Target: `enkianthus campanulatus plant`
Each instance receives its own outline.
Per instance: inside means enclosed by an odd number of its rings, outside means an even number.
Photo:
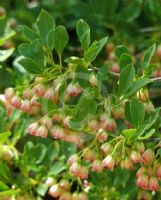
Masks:
[[[78,148],[78,153],[71,156],[68,161],[68,168],[71,175],[76,176],[81,181],[88,179],[92,171],[99,173],[105,170],[111,170],[118,168],[136,171],[136,185],[146,190],[158,191],[161,189],[159,185],[161,178],[161,153],[160,119],[160,107],[156,108],[151,101],[148,92],[148,86],[154,82],[154,79],[150,77],[156,68],[150,62],[155,50],[155,44],[146,50],[143,57],[138,66],[132,57],[129,50],[125,46],[121,45],[115,48],[115,54],[118,60],[119,66],[119,74],[110,72],[110,65],[108,61],[97,60],[99,54],[108,41],[107,37],[97,41],[91,42],[90,29],[87,23],[83,20],[79,20],[76,27],[76,32],[81,45],[80,56],[76,55],[70,57],[64,58],[63,53],[66,46],[69,40],[68,34],[64,26],[55,26],[54,20],[47,12],[43,10],[38,17],[35,31],[25,26],[23,28],[23,34],[29,42],[19,45],[19,64],[31,74],[30,80],[27,85],[15,88],[7,88],[5,91],[5,103],[9,115],[13,108],[17,108],[31,115],[35,120],[28,126],[28,133],[34,136],[44,138],[50,137],[57,140],[75,143]],[[60,197],[59,200],[67,200],[72,199],[72,195],[69,193],[70,187],[67,180],[59,184],[55,183],[48,179],[50,185],[49,194],[53,197]],[[78,194],[76,193],[73,199],[83,200],[88,199],[85,193]],[[62,187],[66,191],[62,194]]]

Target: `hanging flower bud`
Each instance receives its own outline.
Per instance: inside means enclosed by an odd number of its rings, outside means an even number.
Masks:
[[[159,163],[156,167],[156,174],[157,178],[161,179],[161,165]]]
[[[124,118],[124,107],[122,106],[116,106],[118,107],[114,107],[112,110],[112,114],[115,119],[120,119]]]
[[[72,196],[71,193],[67,192],[63,193],[62,194],[59,198],[59,200],[72,200]]]
[[[132,151],[130,157],[131,160],[135,163],[142,163],[143,161],[143,160],[140,153],[136,151]]]
[[[11,100],[11,103],[14,107],[19,108],[20,108],[21,104],[21,98],[18,96],[13,96]]]
[[[9,101],[11,100],[14,95],[14,89],[12,88],[9,88],[5,89],[5,94],[4,94],[6,99]]]
[[[138,142],[136,145],[137,150],[142,154],[143,154],[145,150],[144,143],[142,142]]]
[[[159,189],[158,179],[154,176],[153,176],[149,178],[148,190],[151,190],[158,191]]]
[[[72,174],[77,177],[80,177],[81,175],[81,171],[82,169],[80,164],[76,162],[75,162],[70,166],[70,170],[71,174]]]
[[[47,138],[48,134],[48,129],[45,127],[47,126],[41,125],[38,129],[36,133],[36,136],[39,136],[43,138]]]
[[[102,114],[100,118],[101,123],[100,124],[100,125],[103,130],[110,131],[115,131],[116,129],[116,123],[114,119],[109,117],[107,114]]]
[[[92,163],[91,168],[92,166],[92,171],[95,172],[102,172],[103,171],[103,167],[102,162],[101,160],[96,160]]]
[[[147,149],[142,155],[142,156],[144,163],[150,163],[154,160],[155,156],[154,151],[150,149]]]
[[[136,185],[139,187],[143,188],[144,189],[148,189],[148,183],[149,185],[148,176],[144,174],[142,175],[140,175],[137,179]]]
[[[70,83],[67,88],[67,94],[70,96],[78,96],[82,91],[82,90],[78,84],[76,83]]]
[[[30,101],[31,105],[34,106],[41,106],[41,104],[37,101],[38,99],[39,98],[35,95],[34,94]]]
[[[45,184],[49,187],[56,183],[56,180],[52,177],[48,177],[45,182]]]
[[[64,191],[68,191],[70,188],[70,184],[68,180],[64,179],[63,179],[61,180],[60,180],[59,184],[60,188],[64,190]]]
[[[88,168],[86,166],[82,166],[81,168],[81,172],[79,176],[81,179],[87,179],[88,177],[89,171],[88,173]]]
[[[144,103],[144,107],[146,112],[152,112],[154,109],[154,104],[153,106],[152,102],[149,101]]]
[[[79,194],[76,192],[75,191],[72,195],[72,200],[79,200]]]
[[[40,83],[41,84],[37,84],[36,87],[35,85],[33,89],[35,93],[38,97],[43,97],[43,96],[46,91],[46,89],[45,85]]]
[[[54,139],[58,139],[63,140],[65,137],[65,133],[63,128],[59,126],[57,126],[56,125],[52,127],[51,131],[51,135]]]
[[[142,167],[137,171],[136,175],[136,179],[137,178],[142,175],[145,174],[146,171],[144,167]]]
[[[24,112],[30,112],[31,110],[31,105],[29,100],[24,100],[21,105],[21,110]]]
[[[108,136],[108,134],[104,131],[101,129],[99,129],[97,135],[96,134],[96,139],[101,143],[105,142],[107,140]]]
[[[49,195],[55,198],[58,198],[62,193],[62,192],[58,184],[55,184],[51,186],[48,193],[49,193]]]
[[[68,117],[64,117],[66,118],[64,119],[63,124],[65,128],[69,128],[70,126],[70,121],[71,117],[70,116],[66,116]]]
[[[90,76],[90,77],[89,81],[91,86],[93,87],[97,86],[98,83],[96,82],[98,81],[97,78],[96,74],[92,73]]]
[[[110,153],[112,150],[112,146],[107,142],[101,145],[101,150],[106,154]]]
[[[144,102],[148,100],[149,96],[148,90],[146,89],[142,89],[137,92],[137,97],[140,101]]]
[[[36,137],[36,133],[38,129],[38,127],[39,127],[37,122],[33,122],[35,123],[30,124],[28,128],[28,132],[32,135],[35,135]]]
[[[51,129],[52,125],[52,119],[50,117],[46,116],[41,119],[41,123],[49,129]]]
[[[23,93],[23,97],[24,99],[32,97],[31,96],[31,90],[30,89],[26,89]]]
[[[78,158],[77,154],[72,155],[68,160],[68,163],[71,165],[78,160]]]
[[[126,169],[129,170],[134,169],[133,163],[132,162],[129,158],[125,158],[125,159],[121,161],[120,165],[122,169]]]
[[[97,120],[93,120],[89,122],[88,125],[89,129],[91,129],[93,131],[97,131],[99,129],[99,125]]]
[[[85,149],[83,153],[83,155],[84,159],[90,162],[93,162],[94,161],[96,157],[96,153],[94,151],[87,149]]]
[[[113,157],[110,155],[108,155],[103,161],[103,166],[109,169],[113,170],[115,163]]]
[[[54,122],[60,123],[62,121],[62,117],[61,114],[57,113],[55,114],[54,114],[52,118]]]
[[[50,87],[52,88],[47,89],[47,91],[45,92],[43,97],[51,100],[54,98],[54,88]]]
[[[83,192],[81,192],[78,196],[78,200],[88,200],[88,196]]]

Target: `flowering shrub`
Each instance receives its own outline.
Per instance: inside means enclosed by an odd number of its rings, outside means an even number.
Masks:
[[[27,116],[31,118],[27,131],[30,135],[44,139],[50,138],[56,143],[59,141],[74,143],[77,147],[77,151],[70,155],[65,169],[66,178],[59,176],[56,181],[51,177],[47,177],[44,184],[46,185],[43,195],[47,192],[52,197],[62,200],[84,200],[88,199],[88,193],[91,187],[89,182],[93,174],[98,173],[98,176],[102,177],[101,173],[107,170],[113,171],[118,169],[134,171],[133,177],[136,176],[136,184],[139,188],[156,192],[160,191],[161,167],[161,160],[160,123],[161,119],[160,114],[160,108],[155,107],[149,97],[148,86],[161,79],[151,76],[157,68],[150,63],[155,50],[155,44],[145,51],[141,62],[138,67],[130,52],[125,46],[121,45],[115,48],[115,54],[118,60],[119,70],[111,70],[110,65],[100,60],[100,64],[96,66],[95,62],[99,54],[108,41],[108,37],[91,42],[90,28],[84,20],[79,20],[76,27],[76,31],[81,47],[81,55],[76,55],[65,58],[63,53],[69,41],[69,37],[67,31],[63,25],[56,26],[53,18],[46,11],[42,10],[36,21],[36,29],[33,30],[26,26],[23,27],[23,32],[28,42],[20,45],[18,49],[21,55],[18,59],[18,64],[31,74],[27,84],[21,87],[11,88],[7,88],[4,93],[4,103],[8,112],[8,118],[15,108],[20,110]],[[101,199],[109,198],[105,187],[104,195]],[[78,190],[74,190],[72,181],[76,181],[75,185],[78,185]],[[28,146],[33,146],[29,142]],[[49,151],[53,148],[49,146]]]

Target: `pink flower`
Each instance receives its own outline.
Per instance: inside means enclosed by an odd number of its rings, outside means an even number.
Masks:
[[[126,158],[120,162],[122,163],[120,164],[122,169],[128,169],[129,170],[134,169],[134,167],[132,161],[128,158]]]
[[[136,184],[139,188],[140,187],[144,189],[148,189],[148,183],[149,185],[148,176],[144,174],[143,174],[141,175],[137,178],[137,180]]]
[[[150,176],[148,187],[149,190],[153,190],[158,191],[159,189],[158,179],[154,176],[152,176],[151,178]]]
[[[60,188],[66,191],[70,189],[70,183],[67,179],[64,179],[60,180],[59,184]]]
[[[140,142],[136,144],[136,146],[138,150],[141,154],[143,154],[145,150],[144,143],[142,142]]]
[[[154,151],[150,149],[147,149],[142,155],[142,156],[144,163],[150,163],[154,160],[155,156]]]
[[[156,175],[160,180],[161,178],[161,165],[159,163],[156,167]]]
[[[91,86],[93,87],[97,86],[97,76],[95,74],[91,74],[89,81]]]
[[[112,149],[111,145],[107,142],[101,145],[101,150],[106,154],[110,153]]]
[[[109,117],[107,114],[102,114],[100,118],[101,123],[100,124],[100,125],[103,130],[110,131],[115,131],[116,129],[116,123],[114,119]]]
[[[42,137],[43,138],[47,138],[48,134],[48,129],[45,127],[47,126],[41,125],[38,129],[36,133],[36,135]]]
[[[24,100],[21,105],[21,110],[24,112],[30,112],[31,110],[31,105],[29,100]]]
[[[113,157],[110,155],[108,155],[103,161],[103,166],[109,169],[113,170],[115,163]]]
[[[36,133],[38,129],[38,127],[39,127],[37,122],[33,122],[35,123],[30,124],[28,128],[28,132],[32,135],[35,135],[36,137]]]
[[[81,192],[78,196],[78,200],[88,200],[88,196],[83,192]]]
[[[49,129],[51,129],[52,125],[52,119],[50,117],[46,116],[41,119],[41,123],[47,127]]]
[[[101,129],[100,128],[96,136],[97,140],[101,143],[105,142],[107,140],[108,136],[108,134],[104,131]]]
[[[89,129],[94,130],[92,131],[97,131],[99,129],[99,125],[97,121],[98,120],[93,120],[89,122],[88,125]]]
[[[70,165],[71,165],[78,160],[78,158],[77,154],[72,155],[69,159],[68,162]]]
[[[76,162],[75,162],[70,166],[70,170],[71,174],[72,174],[77,177],[80,177],[81,175],[81,171],[82,169],[80,164]]]
[[[140,153],[136,151],[132,151],[130,157],[131,160],[135,163],[142,163],[143,161],[143,160]]]
[[[55,184],[51,186],[48,193],[49,193],[49,195],[55,198],[58,198],[62,193],[62,192],[58,184]]]
[[[89,174],[88,169],[86,166],[82,166],[81,168],[81,172],[79,176],[81,179],[87,179]]]
[[[11,100],[11,103],[14,107],[19,108],[20,108],[21,104],[21,98],[18,96],[13,96]]]
[[[44,84],[39,83],[38,85],[37,83],[36,87],[35,85],[33,89],[37,96],[39,97],[43,97],[44,93],[46,92],[46,88]]]
[[[145,173],[145,171],[146,171],[144,167],[142,167],[137,171],[136,176],[137,178]]]
[[[95,172],[102,172],[103,171],[103,167],[102,162],[101,160],[96,160],[92,163],[91,168],[92,166],[92,171]]]
[[[9,88],[5,89],[5,97],[7,100],[11,100],[14,95],[14,89],[12,88]]]
[[[59,200],[72,200],[72,196],[71,193],[67,192],[66,192],[62,193],[62,194],[59,198]]]
[[[65,136],[65,133],[63,128],[59,126],[53,126],[51,130],[51,134],[53,138],[63,140]]]
[[[95,160],[96,154],[94,151],[88,149],[85,149],[84,153],[83,151],[83,155],[84,159],[90,162],[93,162]]]

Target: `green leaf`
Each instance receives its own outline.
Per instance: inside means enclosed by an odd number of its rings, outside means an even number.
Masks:
[[[21,27],[23,31],[23,33],[25,37],[28,41],[32,41],[38,39],[38,34],[33,30],[27,26],[24,25],[22,26]]]
[[[40,40],[34,40],[33,42],[29,43],[25,43],[20,45],[18,49],[19,53],[25,57],[30,58],[28,59],[32,59],[37,62],[41,64],[42,66],[44,63],[44,56],[43,49],[39,41]]]
[[[80,57],[71,56],[73,57],[66,58],[64,61],[67,63],[76,64],[77,65],[84,66],[85,65],[84,60],[83,58],[78,58]]]
[[[5,191],[9,189],[9,187],[1,181],[0,182],[0,192]]]
[[[59,56],[62,55],[63,51],[66,46],[68,42],[69,38],[67,31],[65,27],[60,25],[61,26],[57,26],[53,33],[53,41],[54,47],[56,51]]]
[[[67,81],[65,80],[64,79],[61,83],[61,84],[58,91],[59,99],[61,103],[64,103],[66,92],[67,85]]]
[[[50,31],[55,28],[55,22],[54,20],[49,13],[44,10],[43,9],[37,19],[37,22],[36,23],[39,34],[42,41],[47,47],[48,44],[48,35],[49,31]]]
[[[90,76],[90,73],[86,68],[79,66],[76,68],[75,74],[75,78],[78,82],[81,87],[86,88],[90,86],[89,80]]]
[[[122,132],[122,136],[123,135],[129,140],[133,139],[135,137],[136,129],[126,129]]]
[[[144,75],[146,76],[150,76],[153,72],[157,70],[158,67],[157,66],[153,64],[149,64],[148,67],[144,68]]]
[[[63,162],[59,161],[57,161],[57,163],[56,161],[52,167],[51,167],[49,171],[49,175],[57,175],[61,172],[66,169],[66,167]]]
[[[91,45],[87,50],[84,55],[85,63],[86,61],[87,65],[91,63],[98,55],[107,42],[108,38],[109,37],[104,37],[104,38],[98,41],[94,41]]]
[[[151,59],[155,51],[156,45],[157,44],[153,44],[152,46],[145,51],[142,63],[142,66],[145,68],[149,66]]]
[[[119,94],[120,96],[123,95],[132,84],[134,76],[135,76],[135,70],[133,64],[129,64],[123,69],[122,70],[120,74],[119,83]]]
[[[36,188],[37,193],[41,196],[45,196],[46,192],[47,192],[48,188],[47,184],[39,183],[39,184]]]
[[[43,161],[43,165],[50,167],[54,160],[58,157],[59,153],[59,147],[58,143],[54,141],[55,142],[51,142],[47,149],[46,155],[44,157]]]
[[[125,68],[127,65],[132,63],[132,58],[129,54],[125,53],[121,55],[119,61],[120,68],[121,70]]]
[[[130,54],[130,53],[126,46],[122,45],[118,46],[115,48],[115,55],[119,58],[122,56],[120,55],[126,54]]]
[[[45,113],[49,113],[50,111],[50,115],[52,111],[54,113],[56,109],[57,111],[57,106],[52,100],[45,98],[40,98],[39,97],[38,102],[42,104],[42,111]]]
[[[0,62],[3,62],[9,58],[13,53],[15,49],[13,48],[11,48],[7,50],[0,50]]]
[[[109,79],[109,64],[107,64],[103,66],[99,69],[98,74],[98,76],[97,76],[100,81],[105,81]]]
[[[35,74],[41,74],[43,72],[44,68],[44,67],[33,60],[28,58],[23,58],[17,62],[23,66],[21,67],[23,67],[29,72]]]
[[[140,123],[141,125],[144,120],[145,114],[145,112],[144,105],[142,103],[135,99],[133,99],[132,101],[131,99],[130,106],[130,113],[131,115],[132,123],[135,127],[139,127]]]
[[[85,52],[90,44],[90,29],[87,23],[82,19],[80,19],[77,24],[76,29],[77,34],[81,44],[81,47]]]
[[[0,144],[4,144],[9,137],[11,136],[11,132],[9,131],[7,131],[3,133],[0,133]]]
[[[134,82],[132,84],[125,93],[123,97],[123,99],[124,99],[132,95],[138,91],[140,89],[151,82],[152,81],[148,78],[142,78],[138,80],[137,80]]]

